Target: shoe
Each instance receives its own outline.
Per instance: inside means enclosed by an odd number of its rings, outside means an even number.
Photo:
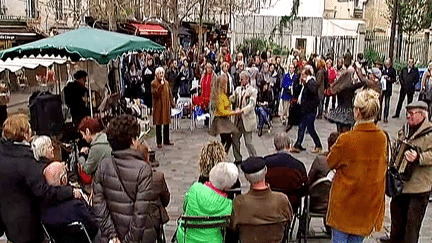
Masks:
[[[388,123],[388,120],[386,119],[383,120],[384,123]]]
[[[262,136],[262,132],[263,128],[261,127],[259,128],[258,129],[258,136],[261,137]]]
[[[171,146],[175,144],[172,142],[167,142],[169,143],[164,143],[164,145],[166,145]]]
[[[395,115],[393,116],[391,117],[393,118],[399,118],[399,115]]]
[[[161,144],[159,144],[158,143],[157,148],[162,148],[164,146]]]
[[[323,148],[318,147],[314,147],[316,148],[311,149],[311,153],[312,153],[316,154],[321,153],[322,149]]]
[[[290,150],[291,153],[300,153],[301,151],[301,150],[295,147],[292,147]]]
[[[384,236],[378,239],[379,241],[385,243],[390,242],[390,237],[386,235],[387,236]]]
[[[300,146],[297,147],[296,145],[295,147],[302,151],[306,151],[306,149],[304,147]]]
[[[287,132],[288,132],[292,129],[293,125],[289,124],[289,126],[288,124],[285,130]]]

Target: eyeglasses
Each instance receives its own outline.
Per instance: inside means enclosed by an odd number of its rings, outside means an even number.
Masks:
[[[406,112],[406,114],[407,118],[408,116],[412,116],[418,113],[421,113],[421,111],[410,111]]]

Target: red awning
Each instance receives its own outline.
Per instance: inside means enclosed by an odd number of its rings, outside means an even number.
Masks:
[[[159,25],[150,24],[146,24],[132,23],[132,24],[136,29],[137,33],[140,35],[168,35],[168,30]]]

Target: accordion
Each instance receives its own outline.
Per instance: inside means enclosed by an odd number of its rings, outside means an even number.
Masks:
[[[411,177],[412,173],[411,163],[408,162],[405,158],[405,152],[409,150],[414,150],[418,152],[416,153],[420,153],[420,148],[414,146],[410,144],[405,141],[398,139],[394,144],[392,147],[392,151],[391,155],[390,164],[395,166],[404,181],[408,181]]]

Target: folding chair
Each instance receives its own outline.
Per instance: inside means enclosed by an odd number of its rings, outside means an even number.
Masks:
[[[188,228],[189,229],[203,229],[216,228],[220,228],[222,232],[223,238],[225,238],[225,231],[226,227],[228,227],[230,221],[231,215],[215,216],[190,216],[182,215],[178,220],[178,225],[184,229],[184,242],[186,242],[186,237]],[[173,238],[173,242],[176,242],[176,238],[174,234]]]
[[[54,227],[50,227],[41,223],[48,242],[51,243],[93,243],[90,236],[83,223],[77,221],[68,224],[64,226]]]
[[[311,219],[314,218],[320,218],[324,220],[326,217],[326,213],[321,210],[317,210],[311,207],[311,199],[315,198],[319,198],[328,197],[330,192],[331,184],[332,182],[330,178],[326,177],[321,178],[312,184],[309,189],[309,194],[306,198],[305,216],[306,220],[305,237],[310,238],[331,238],[331,234],[328,234],[325,229],[321,232],[316,232],[310,227]]]

